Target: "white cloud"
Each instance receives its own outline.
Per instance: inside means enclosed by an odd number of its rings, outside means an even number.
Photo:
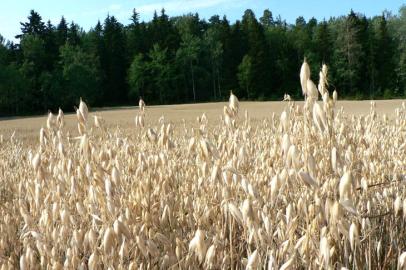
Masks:
[[[228,5],[226,6],[233,5],[241,0],[181,0],[172,0],[172,1],[152,3],[153,4],[147,4],[136,7],[137,12],[144,13],[151,13],[155,11],[159,11],[163,8],[168,12],[174,12],[179,13],[196,11],[198,9],[202,9],[214,7],[226,4]]]

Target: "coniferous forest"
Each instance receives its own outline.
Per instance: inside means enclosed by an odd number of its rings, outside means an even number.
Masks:
[[[61,107],[65,111],[72,111],[80,96],[91,106],[95,107],[137,104],[140,95],[149,104],[164,104],[215,101],[226,100],[231,89],[242,100],[281,100],[284,93],[288,93],[294,98],[302,98],[298,79],[300,66],[305,56],[311,67],[312,79],[317,82],[321,64],[326,63],[329,68],[330,89],[337,89],[341,98],[357,99],[400,98],[406,95],[406,6],[402,6],[397,15],[386,12],[371,18],[350,10],[349,14],[320,21],[313,18],[308,21],[299,16],[294,24],[289,24],[279,16],[273,16],[272,11],[266,10],[261,14],[254,14],[252,10],[246,10],[239,21],[231,22],[224,16],[215,15],[207,20],[201,19],[198,14],[169,17],[164,10],[155,13],[152,20],[148,22],[141,21],[136,9],[130,14],[128,24],[124,25],[113,16],[107,16],[104,21],[97,22],[89,31],[85,31],[77,24],[62,16],[59,22],[44,21],[40,14],[31,9],[26,21],[21,22],[21,33],[16,36],[16,42],[7,41],[0,35],[0,116],[41,113]]]

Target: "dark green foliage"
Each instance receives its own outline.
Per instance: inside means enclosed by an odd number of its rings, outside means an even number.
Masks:
[[[67,32],[67,43],[70,45],[75,46],[80,45],[81,40],[79,34],[80,36],[79,30],[80,32],[79,26],[73,22],[72,21]]]
[[[33,10],[31,10],[29,15],[28,18],[28,22],[23,23],[23,22],[20,23],[21,27],[21,30],[22,34],[17,35],[16,38],[20,38],[20,39],[26,35],[35,35],[42,36],[44,33],[46,28],[45,24],[42,20],[42,18],[38,13]]]
[[[362,44],[362,28],[361,21],[357,15],[352,11],[347,17],[340,23],[336,43],[337,43],[334,62],[336,66],[336,72],[337,76],[336,80],[340,89],[343,89],[342,94],[344,96],[355,96],[360,89],[362,72],[367,67],[362,64],[366,53],[363,49]]]
[[[260,19],[261,24],[265,27],[270,27],[274,25],[274,22],[272,13],[269,9],[265,9],[267,10],[264,10],[263,15]]]
[[[200,49],[200,45],[201,41],[200,41],[199,37],[195,36],[189,32],[185,31],[182,37],[182,41],[180,47],[176,53],[176,57],[180,65],[183,66],[185,79],[186,82],[190,81],[188,84],[192,86],[193,101],[196,101],[196,90],[195,71],[196,67],[195,67],[198,57]],[[190,80],[186,79],[190,77]]]
[[[150,78],[152,85],[151,84],[152,94],[152,100],[158,100],[160,104],[164,103],[170,93],[168,90],[169,82],[170,78],[169,74],[170,68],[169,63],[167,57],[167,48],[163,49],[158,44],[154,44],[153,47],[148,54],[150,60],[147,66],[148,77]]]
[[[390,91],[395,91],[395,81],[396,75],[394,71],[396,67],[394,56],[395,44],[392,37],[389,35],[386,18],[383,14],[378,20],[378,25],[375,31],[376,49],[375,61],[376,73],[376,87],[381,93],[387,90],[388,91],[387,96],[391,96]]]
[[[248,99],[253,97],[252,96],[252,87],[254,79],[253,74],[252,60],[250,56],[249,55],[245,55],[241,63],[238,67],[238,78],[240,86],[240,87],[246,91],[245,95]]]
[[[116,105],[124,102],[128,98],[126,81],[127,75],[127,70],[129,66],[126,55],[126,38],[122,24],[118,22],[114,16],[108,16],[104,22],[103,35],[103,43],[99,57],[101,62],[101,69],[103,73],[103,99],[107,105]]]
[[[398,95],[406,95],[406,4],[400,8],[399,13],[399,17],[391,20],[389,22],[392,29],[391,33],[395,33],[395,36],[394,36],[397,46],[395,49],[395,59],[398,59],[396,71],[397,79],[396,77],[397,86],[396,88]]]
[[[58,46],[61,46],[65,44],[65,43],[68,39],[68,26],[64,17],[62,16],[61,20],[56,29],[56,41]]]
[[[273,70],[273,64],[270,60],[269,48],[265,38],[264,30],[260,23],[256,19],[252,10],[246,10],[243,17],[242,26],[243,34],[247,43],[247,51],[251,64],[251,77],[256,79],[251,80],[250,87],[250,95],[246,98],[251,98],[263,96],[271,96],[272,92],[271,90],[273,86],[272,84]]]
[[[5,66],[0,63],[0,116],[20,114],[24,112],[32,112],[26,106],[31,102],[30,98],[29,93],[26,92],[27,87],[27,83],[23,77],[17,65],[12,64]]]
[[[71,104],[76,104],[79,97],[81,97],[92,106],[102,101],[99,90],[101,85],[100,84],[98,60],[94,55],[86,53],[79,47],[74,45],[66,44],[60,50],[61,59],[60,64],[62,75],[61,87],[62,87],[60,94],[61,94],[65,97],[61,106],[69,109],[69,106],[74,106]]]
[[[252,9],[246,10],[241,19],[230,24],[225,16],[213,15],[208,21],[200,19],[198,13],[169,18],[164,9],[154,15],[150,22],[140,21],[140,14],[134,9],[126,27],[118,22],[114,16],[107,16],[103,23],[97,22],[96,26],[85,33],[77,23],[67,21],[63,16],[55,26],[50,21],[44,22],[38,13],[31,9],[26,22],[21,22],[21,34],[17,35],[19,43],[6,42],[0,35],[0,115],[43,113],[49,109],[56,110],[60,105],[64,110],[72,111],[80,96],[92,106],[135,104],[141,95],[148,104],[160,104],[226,100],[231,89],[239,98],[252,100],[273,99],[280,100],[285,92],[296,98],[302,98],[299,83],[299,70],[304,58],[311,64],[311,79],[317,83],[319,71],[323,63],[328,64],[330,89],[337,89],[342,98],[386,98],[403,97],[406,93],[406,5],[394,16],[386,12],[379,16],[368,18],[352,11],[346,16],[319,21],[313,18],[307,21],[302,17],[298,17],[294,24],[288,24],[279,16],[273,16],[272,11],[266,8],[258,21]]]
[[[221,91],[220,72],[222,63],[223,49],[223,45],[221,41],[221,25],[219,20],[218,23],[213,23],[211,28],[208,29],[205,33],[203,41],[205,51],[209,57],[209,69],[211,73],[211,78],[212,82],[213,92],[212,92],[214,100],[221,96]]]
[[[145,89],[146,83],[148,81],[147,76],[147,68],[143,58],[143,54],[137,54],[134,58],[131,64],[128,74],[128,82],[130,87],[129,92],[129,97],[133,100],[135,100],[139,97],[143,97],[147,100],[152,100],[152,93],[151,93]]]

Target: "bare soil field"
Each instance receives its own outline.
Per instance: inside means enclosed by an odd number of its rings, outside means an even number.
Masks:
[[[226,102],[220,103],[181,104],[177,105],[147,106],[146,121],[156,122],[163,115],[167,121],[174,123],[181,123],[183,119],[187,122],[193,120],[205,113],[210,120],[215,123],[219,120]],[[33,137],[37,136],[40,128],[45,127],[47,115],[29,117],[19,117],[12,119],[0,119],[0,133],[6,138],[10,136],[15,130],[15,136],[25,142],[29,142]],[[138,111],[138,107],[127,107],[104,110],[89,108],[91,113],[102,117],[106,122],[107,127],[111,127],[118,126],[125,129],[135,127],[134,122],[134,117]],[[278,115],[288,106],[288,102],[271,101],[269,102],[241,102],[240,104],[242,113],[247,110],[251,118],[259,120],[264,118],[271,117],[273,113]],[[347,114],[366,115],[370,109],[370,100],[363,101],[338,101],[337,108],[343,108]],[[376,100],[376,111],[379,116],[385,114],[389,117],[393,116],[396,108],[400,107],[403,100]],[[66,127],[75,137],[78,132],[76,126],[77,122],[76,115],[72,113],[65,115]],[[303,101],[297,101],[296,104],[301,107],[303,106]]]

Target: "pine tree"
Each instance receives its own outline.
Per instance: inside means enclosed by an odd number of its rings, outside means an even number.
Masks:
[[[406,4],[399,9],[399,18],[395,21],[396,37],[398,42],[397,53],[396,53],[399,59],[396,70],[397,70],[397,76],[398,86],[400,94],[406,95]]]
[[[240,21],[236,21],[236,23],[230,28],[228,37],[225,41],[224,46],[224,66],[223,70],[224,78],[224,87],[226,91],[230,90],[234,90],[237,95],[241,95],[238,89],[238,80],[237,76],[238,70],[238,66],[242,60],[243,56],[248,52],[248,46],[246,40],[243,35]],[[224,96],[229,95],[226,92],[221,94]]]
[[[126,29],[127,37],[128,43],[127,41],[128,51],[128,56],[130,59],[130,61],[132,61],[134,57],[140,53],[145,53],[147,52],[146,47],[146,37],[145,24],[139,22],[139,15],[135,9],[133,9],[133,13],[131,17],[131,22]]]
[[[315,54],[317,54],[317,59],[318,63],[325,63],[329,65],[331,62],[330,57],[331,59],[333,44],[328,26],[328,23],[324,20],[320,23],[319,23],[315,32],[314,44],[315,50]]]
[[[254,98],[261,98],[267,96],[271,96],[272,80],[271,80],[273,71],[270,61],[269,49],[267,44],[262,26],[258,23],[252,10],[246,10],[244,14],[242,22],[242,26],[243,32],[248,44],[248,54],[251,58],[252,70],[252,75],[255,79],[252,83],[251,92]]]
[[[30,14],[28,17],[28,22],[22,23],[24,22],[20,22],[22,34],[16,36],[16,38],[21,39],[23,36],[28,35],[36,35],[41,36],[44,34],[45,30],[46,27],[44,21],[43,23],[42,18],[38,13],[31,9]]]
[[[375,57],[376,63],[375,65],[377,70],[377,80],[376,84],[378,89],[381,93],[385,93],[387,90],[386,95],[390,96],[392,95],[389,91],[393,91],[395,86],[395,72],[394,74],[395,65],[393,57],[394,53],[394,43],[391,37],[388,32],[386,17],[383,14],[379,19],[379,23],[378,27],[376,31],[376,41],[377,45],[376,48],[377,52]]]
[[[51,72],[57,62],[57,61],[59,54],[59,47],[57,43],[56,38],[55,28],[49,20],[46,25],[46,27],[44,31],[44,44],[46,53],[45,66],[46,69]]]
[[[123,30],[122,24],[118,22],[114,16],[109,16],[105,19],[103,33],[103,50],[101,53],[101,64],[104,71],[104,87],[105,85],[104,96],[105,100],[115,104],[122,102],[128,97],[126,80],[128,67],[126,59],[126,39]]]
[[[363,70],[362,61],[364,54],[362,47],[360,35],[361,28],[360,27],[360,21],[357,15],[352,10],[342,23],[338,32],[337,40],[335,44],[335,62],[337,78],[336,79],[339,89],[345,97],[347,95],[354,96],[358,93],[360,82],[361,74]]]
[[[68,41],[69,45],[74,46],[80,45],[81,41],[80,39],[80,35],[79,30],[80,32],[80,27],[72,21],[69,27],[67,34],[67,43]]]
[[[60,21],[56,28],[57,35],[56,33],[57,38],[56,38],[58,46],[59,47],[65,44],[68,38],[68,26],[64,17],[65,16],[62,16]]]

